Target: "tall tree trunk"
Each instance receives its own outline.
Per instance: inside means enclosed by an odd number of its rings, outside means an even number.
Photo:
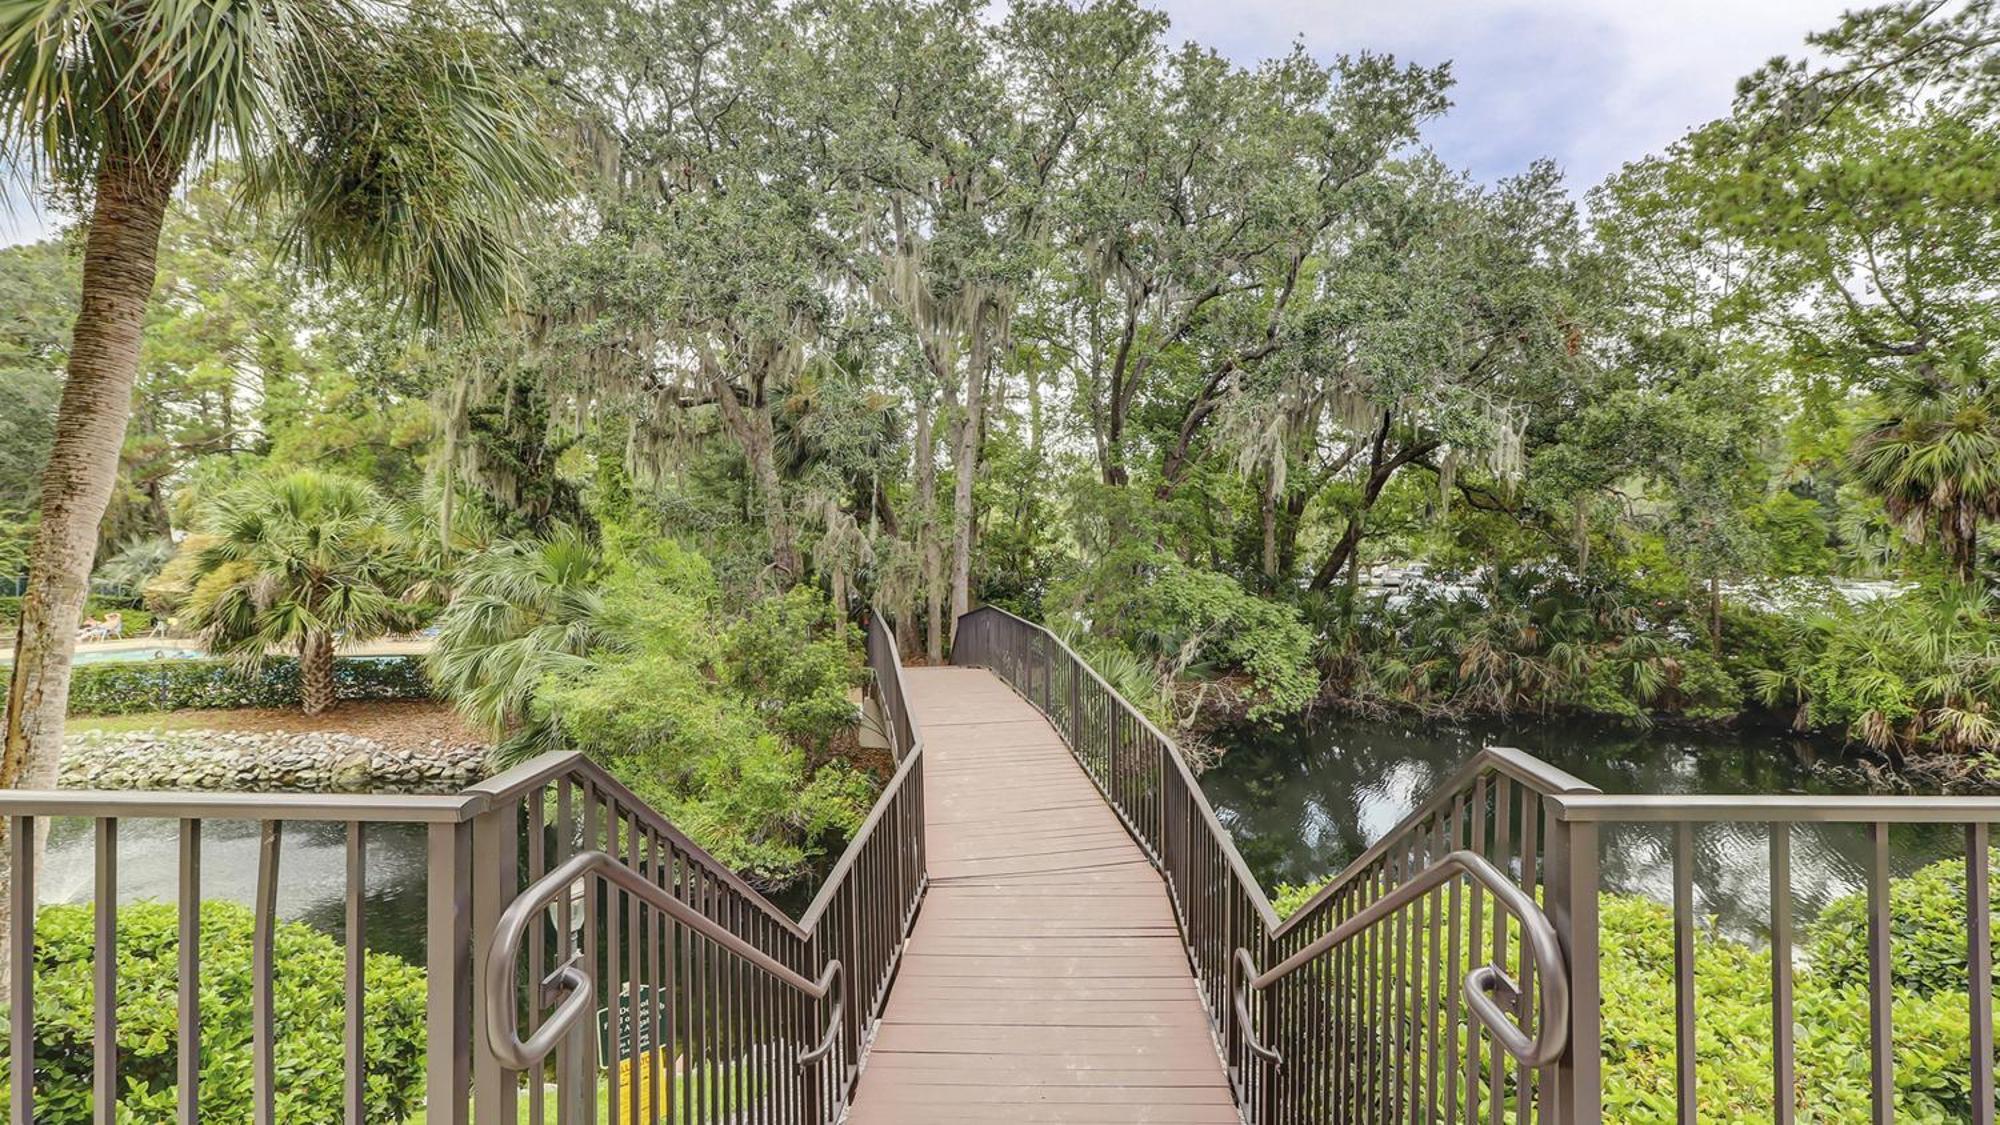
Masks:
[[[926,657],[931,664],[941,663],[943,658],[943,590],[940,554],[936,539],[936,480],[933,415],[929,394],[928,389],[917,396],[914,424],[914,474],[918,508],[918,544],[926,621]]]
[[[720,365],[710,356],[703,361],[709,366],[718,405],[725,424],[742,447],[761,506],[774,568],[782,589],[788,589],[804,575],[795,530],[784,502],[783,489],[776,462],[775,433],[768,405],[760,392],[751,394],[748,405],[738,399],[735,386],[724,376]]]
[[[145,313],[155,281],[157,251],[163,219],[180,172],[179,162],[114,143],[99,170],[85,251],[80,305],[48,464],[44,473],[40,519],[30,558],[28,586],[23,597],[7,699],[4,754],[0,756],[0,788],[53,788],[58,774],[76,634],[86,600],[98,528],[109,504],[130,411]],[[0,944],[7,933],[7,868],[0,864]],[[37,817],[36,864],[38,868],[48,820]],[[4,842],[9,822],[0,818],[0,842]]]
[[[985,384],[992,353],[992,329],[989,323],[990,307],[983,302],[973,317],[971,355],[967,369],[964,408],[959,415],[955,456],[952,562],[952,626],[954,630],[958,619],[970,611],[970,575],[974,538],[973,500],[982,436]]]
[[[1719,576],[1712,573],[1709,582],[1709,624],[1711,635],[1711,654],[1720,660],[1722,654],[1722,599]]]
[[[299,668],[301,699],[304,714],[312,716],[321,714],[335,707],[338,701],[334,667],[334,643],[331,633],[315,632],[307,635],[300,643]]]
[[[1267,466],[1261,501],[1262,543],[1262,570],[1265,578],[1274,585],[1279,572],[1279,559],[1277,529],[1278,518],[1277,473]]]

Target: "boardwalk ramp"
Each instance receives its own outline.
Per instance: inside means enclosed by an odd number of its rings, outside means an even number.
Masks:
[[[926,745],[926,832],[930,885],[858,1084],[849,1120],[856,1125],[944,1125],[951,1122],[1229,1123],[1240,1120],[1162,878],[1043,714],[983,668],[908,669],[909,705]]]

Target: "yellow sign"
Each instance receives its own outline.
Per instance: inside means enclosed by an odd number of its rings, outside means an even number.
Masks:
[[[651,1100],[656,1083],[663,1098],[668,1088],[667,1061],[662,1050],[649,1050],[633,1058],[622,1059],[617,1065],[619,1105],[619,1116],[623,1121],[639,1123],[653,1121]],[[671,1113],[663,1106],[660,1121],[673,1121]],[[649,1076],[658,1073],[657,1083]]]

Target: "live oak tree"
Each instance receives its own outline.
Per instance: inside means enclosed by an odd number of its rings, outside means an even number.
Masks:
[[[1938,543],[1949,575],[1965,583],[1978,575],[1980,525],[2000,514],[2000,350],[1993,281],[2000,271],[2000,31],[1993,4],[1981,1],[1952,9],[1933,3],[1903,3],[1857,12],[1811,40],[1827,57],[1819,65],[1781,58],[1745,81],[1733,115],[1694,134],[1671,154],[1666,189],[1698,203],[1708,221],[1753,253],[1750,283],[1740,293],[1746,313],[1785,349],[1794,368],[1873,395],[1873,407],[1852,448],[1853,471],[1912,537]]]
[[[417,315],[475,316],[493,304],[503,289],[521,209],[551,176],[528,94],[482,38],[441,5],[425,4],[393,12],[339,0],[260,0],[242,5],[198,0],[9,0],[0,6],[0,143],[37,184],[76,205],[86,229],[81,291],[11,670],[0,786],[51,787],[58,764],[75,632],[126,426],[164,216],[185,175],[225,153],[243,164],[243,201],[286,219],[305,262],[390,281]]]

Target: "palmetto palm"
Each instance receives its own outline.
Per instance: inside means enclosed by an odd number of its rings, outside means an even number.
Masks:
[[[336,704],[333,662],[335,637],[364,640],[390,630],[405,616],[398,592],[411,575],[407,546],[391,527],[382,498],[366,483],[310,470],[250,482],[222,495],[205,514],[205,530],[215,538],[197,556],[198,577],[188,601],[188,616],[209,650],[256,664],[272,651],[291,650],[299,654],[302,707],[311,716]]]
[[[564,527],[545,539],[502,540],[471,558],[459,569],[454,598],[440,619],[438,640],[427,665],[433,683],[466,717],[503,740],[497,758],[503,765],[553,746],[554,726],[531,722],[530,705],[536,688],[553,672],[582,663],[591,651],[614,642],[606,633],[602,588],[608,572],[602,552],[581,533]]]
[[[1869,428],[1856,443],[1852,459],[1860,482],[1883,497],[1887,510],[1911,538],[1920,540],[1935,532],[1955,580],[1970,584],[1977,574],[1979,525],[1986,519],[2000,518],[2000,392],[1986,379],[1955,380],[1926,372],[1902,375],[1891,382],[1883,397],[1888,414]]]
[[[464,28],[440,4],[378,5],[356,0],[0,0],[0,156],[42,188],[76,204],[88,216],[82,288],[16,649],[0,785],[53,786],[68,690],[75,621],[81,610],[97,529],[111,492],[129,408],[163,216],[183,175],[222,155],[239,162],[244,203],[286,221],[304,261],[386,283],[412,312],[429,317],[476,314],[503,295],[516,227],[529,200],[552,180],[552,161],[538,137],[531,101],[489,40]]]

